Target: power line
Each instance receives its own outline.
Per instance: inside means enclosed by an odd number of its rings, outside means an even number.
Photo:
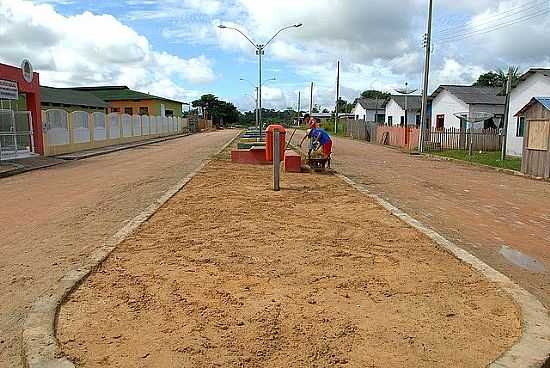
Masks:
[[[506,28],[519,23],[523,23],[550,13],[550,9],[547,10],[524,16],[513,21],[499,24],[494,26],[477,29],[470,31],[461,33],[446,37],[440,38],[436,41],[441,42],[445,42],[456,41],[466,39],[471,37],[485,34],[493,32],[501,29]]]
[[[491,16],[485,18],[485,24],[494,23],[498,21],[504,20],[508,21],[513,19],[505,19],[517,15],[524,16],[522,15],[534,14],[534,12],[528,12],[533,9],[536,11],[544,9],[550,2],[546,0],[535,0],[523,5],[513,8],[506,10],[501,11]],[[450,27],[444,28],[436,32],[436,35],[441,36],[453,33],[462,32],[468,28],[469,28],[469,24],[463,24]]]

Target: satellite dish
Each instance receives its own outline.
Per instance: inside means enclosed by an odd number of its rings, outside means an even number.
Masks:
[[[28,59],[24,59],[22,62],[21,67],[22,73],[24,80],[28,83],[32,83],[33,79],[33,69],[32,65]]]

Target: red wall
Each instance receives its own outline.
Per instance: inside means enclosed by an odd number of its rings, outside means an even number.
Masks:
[[[408,127],[406,132],[405,128],[397,126],[377,126],[377,137],[378,143],[382,143],[382,140],[384,136],[384,133],[388,133],[388,145],[410,149],[410,150],[418,148],[419,134],[419,129],[415,128]],[[407,134],[407,137],[404,135]]]
[[[29,83],[24,80],[22,72],[20,68],[15,67],[3,64],[0,64],[0,79],[3,79],[17,82],[18,86],[19,92],[26,93],[27,99],[27,107],[31,113],[33,126],[35,153],[44,154],[44,150],[43,133],[40,108],[41,104],[40,89],[39,74],[34,72],[32,83]]]

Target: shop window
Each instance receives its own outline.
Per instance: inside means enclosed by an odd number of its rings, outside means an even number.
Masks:
[[[173,110],[165,110],[165,116],[168,117],[173,117],[174,115]]]
[[[124,113],[129,115],[133,115],[133,108],[131,107],[127,107],[124,109]]]
[[[524,137],[525,123],[525,116],[519,116],[517,117],[517,121],[516,136],[519,137]]]
[[[139,110],[139,115],[149,115],[149,112],[148,107],[140,107]]]

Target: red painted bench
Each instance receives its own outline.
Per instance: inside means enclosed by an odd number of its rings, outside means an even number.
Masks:
[[[232,161],[237,163],[250,164],[269,164],[272,162],[266,161],[265,156],[265,147],[254,146],[249,149],[236,149],[232,150],[231,155]]]

